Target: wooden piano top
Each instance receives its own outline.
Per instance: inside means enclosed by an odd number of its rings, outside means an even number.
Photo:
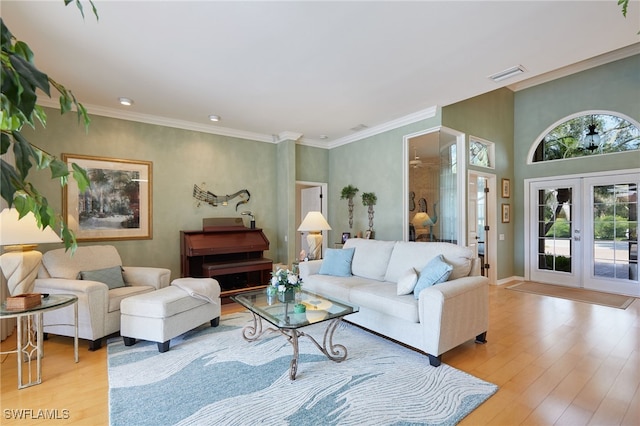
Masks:
[[[260,228],[253,229],[242,227],[216,227],[204,230],[192,231],[181,231],[181,254],[188,256],[201,256],[221,254],[265,251],[269,249],[269,241]]]

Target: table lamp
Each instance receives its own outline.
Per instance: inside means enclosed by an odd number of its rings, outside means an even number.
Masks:
[[[32,292],[35,285],[35,281],[42,259],[42,253],[34,250],[38,243],[58,243],[63,240],[49,227],[42,229],[38,227],[36,219],[31,211],[21,219],[17,210],[13,208],[4,208],[0,214],[0,244],[3,248],[4,253],[0,256],[0,268],[7,281],[9,293],[13,296],[19,294]]]
[[[425,228],[429,227],[429,241],[432,241],[433,231],[432,233],[434,223],[430,217],[426,212],[419,212],[415,214],[412,223],[415,229],[421,228]]]
[[[331,230],[331,228],[321,212],[317,211],[309,211],[297,230],[303,232],[308,232],[307,241],[309,248],[309,259],[321,259],[321,252],[323,237],[321,232],[327,230]]]

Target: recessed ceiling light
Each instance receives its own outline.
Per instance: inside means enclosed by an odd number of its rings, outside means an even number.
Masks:
[[[119,97],[118,100],[121,105],[126,106],[130,106],[134,103],[132,99],[124,97]]]
[[[328,136],[327,135],[321,135],[318,137],[322,140],[324,140],[328,139]]]
[[[221,120],[220,116],[216,115],[209,115],[209,120],[215,122],[217,122]]]
[[[515,66],[489,76],[489,78],[495,82],[497,82],[513,77],[517,75],[525,72],[527,70],[521,65]]]

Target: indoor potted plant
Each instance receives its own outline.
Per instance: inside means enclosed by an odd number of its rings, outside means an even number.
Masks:
[[[359,189],[349,184],[349,185],[344,187],[341,192],[341,199],[348,199],[349,219],[349,228],[351,229],[353,225],[353,207],[354,209],[353,199],[356,194],[359,190]]]
[[[373,239],[373,226],[374,210],[373,206],[376,204],[377,200],[376,194],[372,192],[370,193],[362,193],[362,201],[363,205],[368,206],[369,229],[368,235]]]

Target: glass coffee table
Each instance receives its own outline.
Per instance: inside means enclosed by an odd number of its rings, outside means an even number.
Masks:
[[[243,339],[252,342],[258,339],[266,332],[279,332],[286,337],[293,348],[293,355],[290,365],[289,375],[291,380],[295,380],[299,356],[298,339],[303,336],[309,338],[321,352],[334,362],[340,362],[345,360],[347,356],[347,350],[345,346],[333,343],[333,335],[335,330],[344,316],[357,312],[359,308],[351,304],[331,298],[302,290],[296,296],[296,301],[286,302],[279,301],[277,296],[269,296],[264,289],[237,294],[231,297],[233,301],[247,308],[253,315],[253,322],[243,328]],[[301,331],[302,327],[326,321],[327,325],[321,345],[315,338]],[[274,327],[263,328],[262,320],[266,321]],[[300,305],[304,305],[305,311],[300,313]]]

